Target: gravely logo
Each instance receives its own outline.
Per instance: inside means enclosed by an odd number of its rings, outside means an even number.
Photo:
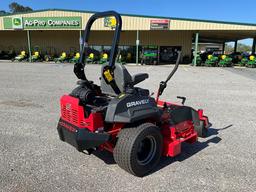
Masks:
[[[144,105],[149,103],[149,99],[142,99],[144,100],[135,101],[126,103],[127,108],[138,106],[140,105]]]

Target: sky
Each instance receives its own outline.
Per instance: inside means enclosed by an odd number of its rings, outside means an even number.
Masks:
[[[110,1],[102,0],[55,0],[0,0],[0,10],[9,10],[8,5],[14,1],[25,6],[28,6],[35,10],[55,8],[62,9],[78,10],[93,11],[99,11],[114,10],[121,13],[131,14],[176,17],[184,18],[201,19],[211,20],[226,21],[240,22],[247,23],[256,23],[256,0],[245,0],[241,1],[235,0],[216,0],[212,1],[208,0],[142,0],[108,0]],[[247,40],[243,42],[247,44],[251,42]]]

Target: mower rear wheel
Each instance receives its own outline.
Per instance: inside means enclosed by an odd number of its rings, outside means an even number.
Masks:
[[[198,137],[202,137],[203,138],[207,137],[208,130],[205,126],[204,121],[200,120],[200,123],[197,127],[196,125],[194,126],[196,133],[197,131]]]
[[[125,128],[120,131],[116,145],[113,152],[114,158],[116,162],[121,168],[130,173],[136,176],[141,177],[150,172],[158,163],[162,154],[163,140],[159,127],[158,127],[151,123],[145,123],[136,127],[130,128]]]

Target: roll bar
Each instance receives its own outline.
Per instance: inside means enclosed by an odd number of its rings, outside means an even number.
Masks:
[[[88,42],[92,24],[98,19],[101,18],[112,16],[114,16],[116,20],[116,25],[113,39],[112,43],[110,56],[109,61],[109,67],[113,67],[115,64],[115,59],[117,54],[119,41],[120,37],[120,33],[122,28],[122,21],[121,17],[117,12],[113,11],[107,11],[105,12],[100,12],[95,14],[90,17],[85,28],[85,29],[82,41],[82,47],[80,55],[81,55],[79,62],[79,63],[83,63],[84,59],[84,54],[83,54],[85,50],[88,46]]]

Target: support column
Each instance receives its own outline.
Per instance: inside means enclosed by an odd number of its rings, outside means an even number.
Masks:
[[[237,52],[237,47],[238,41],[236,39],[234,46],[234,52]]]
[[[137,30],[136,41],[136,65],[138,65],[139,59],[139,43],[140,45],[139,40],[139,30]]]
[[[80,53],[82,50],[82,32],[83,31],[79,30],[79,47]]]
[[[225,54],[225,42],[223,42],[222,49],[222,54]]]
[[[30,32],[31,31],[27,30],[27,36],[28,50],[29,58],[29,62],[31,62],[31,45]]]
[[[193,62],[194,60],[193,65],[196,66],[197,60],[196,62],[197,58],[198,46],[199,37],[199,33],[197,32],[195,35],[195,39],[194,54],[194,58]]]
[[[256,37],[254,37],[253,40],[252,50],[252,54],[255,54],[256,42]]]

